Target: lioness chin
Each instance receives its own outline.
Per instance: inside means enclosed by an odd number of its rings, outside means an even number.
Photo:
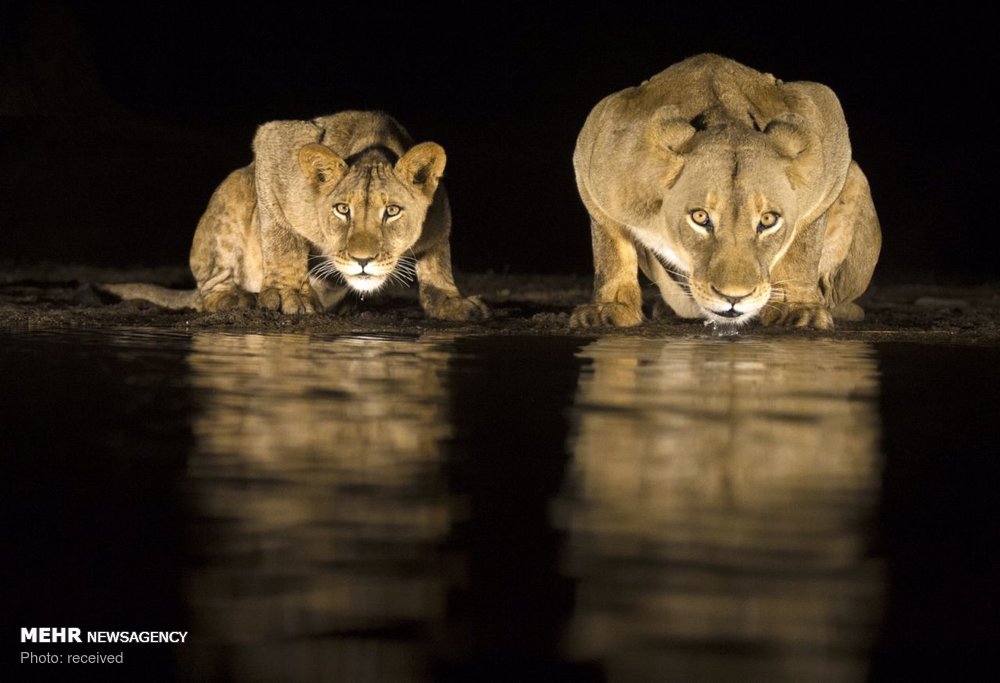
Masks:
[[[593,302],[577,307],[570,320],[574,326],[635,325],[643,321],[638,274],[639,269],[657,285],[663,300],[678,316],[740,326],[758,317],[764,323],[831,329],[835,318],[861,320],[864,311],[852,302],[866,290],[879,255],[881,234],[866,178],[852,158],[846,123],[836,96],[827,86],[806,82],[785,83],[717,55],[700,55],[676,64],[638,86],[609,95],[592,110],[578,138],[574,156],[577,187],[590,216],[595,272]]]
[[[197,227],[190,254],[190,266],[197,283],[196,291],[182,292],[144,284],[102,285],[103,289],[124,298],[144,299],[169,308],[189,307],[208,312],[256,306],[289,314],[306,314],[336,307],[350,290],[371,294],[393,281],[405,283],[417,277],[420,303],[430,317],[457,321],[488,317],[489,310],[477,297],[463,298],[453,280],[449,240],[451,217],[446,191],[439,182],[446,163],[445,151],[433,141],[416,144],[396,121],[384,113],[348,111],[307,121],[273,121],[260,126],[253,141],[254,162],[230,174],[215,191]]]

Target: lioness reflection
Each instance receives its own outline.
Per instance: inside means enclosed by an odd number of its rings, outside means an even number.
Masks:
[[[194,424],[197,447],[190,466],[190,488],[197,533],[192,545],[198,554],[188,587],[193,643],[183,650],[185,673],[193,680],[342,681],[415,680],[426,675],[418,630],[440,617],[445,593],[433,550],[450,523],[439,473],[439,440],[447,436],[446,399],[439,375],[449,356],[445,346],[430,339],[341,338],[325,341],[302,335],[243,335],[195,334],[190,362],[194,384],[204,404]]]
[[[872,513],[878,486],[878,423],[873,402],[878,386],[871,349],[862,343],[801,339],[726,342],[676,340],[602,339],[581,352],[594,364],[581,380],[577,400],[573,483],[556,510],[569,532],[568,571],[579,579],[576,610],[567,642],[576,657],[602,659],[612,680],[862,680],[864,660],[878,609],[880,588],[878,568],[866,562],[865,518]]]

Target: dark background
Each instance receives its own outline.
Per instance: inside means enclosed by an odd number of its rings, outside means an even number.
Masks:
[[[448,151],[447,180],[455,217],[452,254],[459,270],[591,273],[588,220],[576,194],[570,160],[575,138],[590,108],[605,95],[643,80],[673,63],[698,52],[717,51],[784,80],[819,80],[838,92],[851,129],[854,153],[871,183],[885,238],[877,281],[979,282],[998,279],[993,159],[999,147],[988,100],[995,87],[999,30],[982,12],[954,3],[927,12],[902,1],[868,6],[762,3],[631,6],[620,2],[599,11],[565,5],[529,7],[485,4],[459,10],[420,2],[418,9],[400,11],[367,3],[194,4],[51,1],[0,4],[0,259],[124,265],[185,264],[193,228],[213,189],[228,172],[251,161],[250,143],[256,124],[278,118],[307,118],[350,108],[383,109],[398,118],[418,140],[436,140]]]

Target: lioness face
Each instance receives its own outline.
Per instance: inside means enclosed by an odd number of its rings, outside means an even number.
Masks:
[[[365,154],[349,165],[322,145],[307,145],[300,153],[300,163],[316,189],[315,202],[322,240],[316,246],[325,260],[311,271],[316,275],[339,274],[350,287],[361,292],[376,291],[392,279],[408,282],[414,274],[412,259],[405,256],[418,240],[444,164],[444,151],[435,143],[424,143],[415,147],[393,164],[379,151]]]
[[[666,238],[648,245],[686,274],[691,296],[709,321],[726,324],[743,324],[759,313],[782,283],[771,282],[770,272],[790,244],[797,215],[796,197],[787,173],[787,161],[765,145],[740,148],[706,145],[686,156],[684,167],[671,190],[665,196],[661,211]]]

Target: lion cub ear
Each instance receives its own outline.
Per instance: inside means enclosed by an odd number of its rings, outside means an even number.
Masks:
[[[693,137],[697,129],[687,120],[681,116],[679,108],[675,105],[665,105],[655,111],[647,127],[647,138],[654,148],[661,152],[664,164],[660,181],[665,188],[669,189],[673,185],[683,168],[684,162],[682,151],[684,147]]]
[[[395,166],[396,173],[404,180],[414,185],[429,198],[433,196],[444,170],[446,162],[445,150],[438,144],[431,142],[425,142],[416,145],[406,152],[397,162]]]
[[[336,154],[324,145],[314,143],[303,146],[298,153],[298,162],[303,173],[311,185],[316,189],[334,184],[342,178],[347,167],[347,163]]]

